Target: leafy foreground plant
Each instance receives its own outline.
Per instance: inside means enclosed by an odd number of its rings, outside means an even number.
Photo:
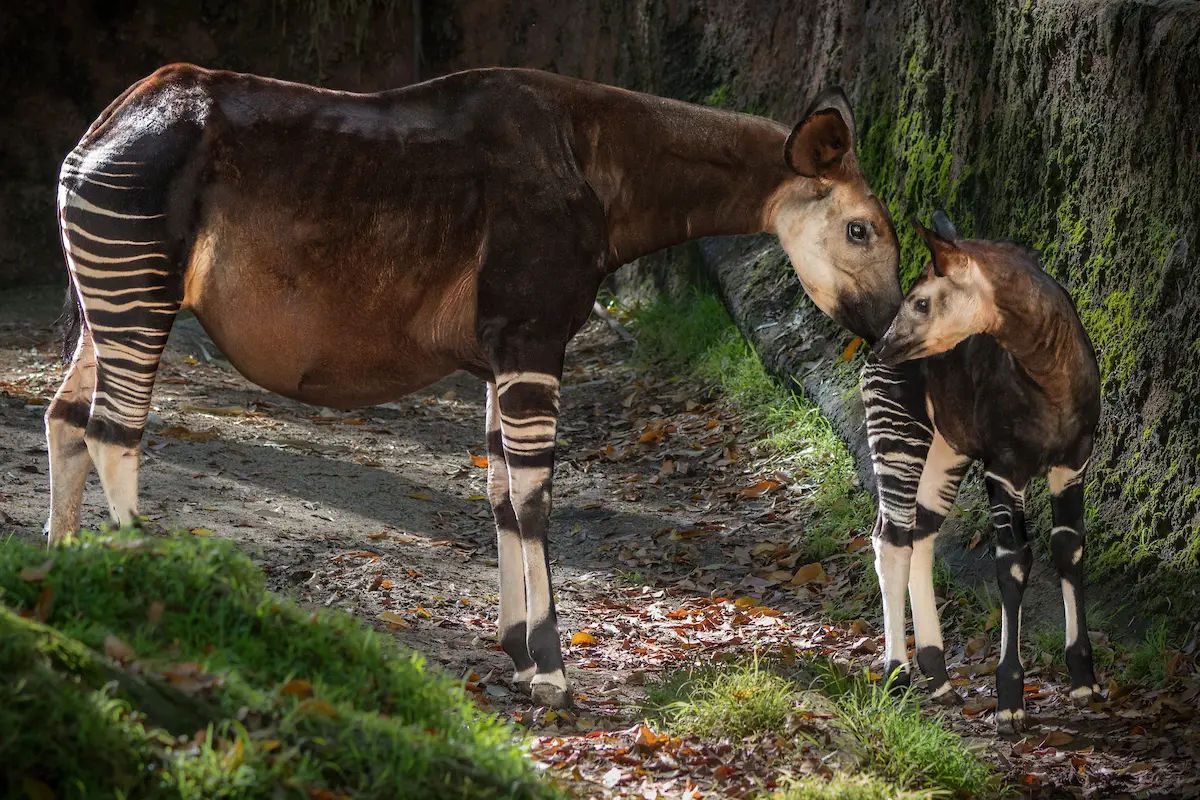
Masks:
[[[263,575],[229,543],[197,538],[139,539],[124,534],[84,537],[80,543],[49,551],[13,542],[0,547],[0,765],[0,795],[142,798],[289,797],[345,798],[547,798],[559,796],[536,777],[514,744],[514,732],[494,717],[477,711],[458,686],[391,641],[341,614],[309,613],[262,590]]]
[[[806,741],[818,750],[833,747],[838,751],[822,759],[843,769],[828,777],[813,776],[796,780],[775,797],[779,800],[804,800],[808,798],[844,798],[848,800],[879,798],[945,796],[984,796],[995,791],[990,770],[938,718],[925,719],[910,694],[896,699],[885,687],[841,675],[835,666],[818,662],[795,678],[781,674],[757,662],[747,665],[718,665],[681,672],[647,688],[649,712],[677,735],[721,736],[736,740],[751,736],[791,736],[800,748]],[[799,712],[801,719],[820,722],[821,734],[805,733],[806,723],[789,734],[789,718]],[[801,681],[813,686],[806,690]]]
[[[762,668],[755,664],[721,668],[704,668],[675,673],[659,684],[647,685],[647,710],[676,732],[702,736],[721,735],[737,738],[781,731],[789,714],[795,709],[797,688],[791,681]]]

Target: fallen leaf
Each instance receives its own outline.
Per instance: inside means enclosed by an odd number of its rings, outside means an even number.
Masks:
[[[988,698],[978,698],[968,701],[962,708],[963,714],[967,716],[976,716],[986,711],[994,709],[997,704],[997,700],[993,696]]]
[[[752,597],[745,596],[743,597],[739,597],[735,602],[735,606],[739,608],[749,608],[761,605],[761,601]]]
[[[48,575],[53,563],[53,559],[48,559],[40,567],[25,567],[20,571],[19,576],[23,581],[32,582],[44,580]]]
[[[847,362],[851,360],[864,341],[861,337],[855,337],[846,347],[843,352],[841,357],[843,362]]]
[[[1142,772],[1154,769],[1154,764],[1149,762],[1138,762],[1121,769],[1115,770],[1119,774],[1128,774]]]
[[[870,540],[860,536],[854,538],[847,547],[847,552],[852,553],[860,552],[870,546]]]
[[[1074,736],[1062,730],[1052,730],[1045,735],[1041,740],[1038,747],[1059,747],[1073,740]]]
[[[313,688],[311,682],[301,679],[292,679],[279,688],[279,694],[282,696],[311,697],[313,693]]]
[[[421,493],[409,493],[407,496],[412,499],[424,501],[428,502],[432,502],[432,498],[425,494]]]
[[[980,544],[982,536],[980,532],[976,532],[969,541],[968,546],[968,550],[973,550]]]
[[[267,753],[271,752],[281,747],[282,743],[280,740],[272,739],[267,739],[260,743],[259,748],[262,752]]]
[[[657,734],[645,725],[641,725],[635,738],[635,744],[642,749],[649,751],[657,750],[670,741],[670,736],[666,734]]]
[[[737,491],[737,493],[743,497],[751,499],[760,497],[781,485],[779,482],[766,479]]]
[[[386,589],[390,589],[393,587],[393,583],[389,580],[382,580],[380,584],[380,588]]]
[[[827,577],[824,572],[821,564],[817,562],[813,562],[805,565],[798,569],[792,577],[790,583],[797,586],[804,585],[816,582],[821,582],[825,581]]]
[[[851,651],[852,654],[872,654],[878,651],[878,646],[875,640],[870,637],[863,637],[852,646]]]
[[[388,535],[388,531],[381,531],[368,534],[367,538],[375,540],[382,539],[386,538]]]
[[[190,528],[189,530],[193,535],[202,536],[212,535],[215,531],[213,529],[205,527]]]
[[[601,778],[601,782],[605,787],[610,789],[614,788],[624,780],[625,776],[621,769],[617,767],[611,767]]]
[[[489,460],[487,456],[471,455],[471,461],[475,467],[483,469],[488,467]]]
[[[379,620],[391,626],[402,627],[409,627],[410,625],[406,619],[399,613],[392,611],[385,611],[378,616]]]
[[[165,610],[164,602],[155,600],[151,603],[147,612],[147,618],[151,625],[157,625],[160,621]]]
[[[136,657],[136,652],[126,643],[116,636],[110,635],[105,637],[103,644],[103,649],[106,656],[118,661],[133,661]]]
[[[574,634],[571,638],[571,644],[574,646],[586,646],[596,644],[596,638],[590,633],[585,631],[581,631]]]
[[[159,432],[161,435],[182,440],[194,442],[204,442],[213,441],[219,439],[219,434],[215,431],[211,430],[199,431],[194,431],[182,426],[171,426]]]

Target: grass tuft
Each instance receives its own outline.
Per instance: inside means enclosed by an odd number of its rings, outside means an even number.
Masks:
[[[869,682],[863,677],[842,675],[835,669],[825,669],[816,682],[818,689],[834,701],[834,713],[840,727],[857,742],[860,766],[882,779],[908,789],[926,789],[931,787],[948,793],[974,796],[985,794],[989,788],[992,772],[964,744],[960,737],[946,728],[939,716],[929,719],[922,716],[914,694],[910,691],[898,698],[891,693],[888,686]]]
[[[21,796],[22,786],[43,784],[57,797],[161,797],[184,798],[294,796],[513,798],[550,798],[558,795],[539,780],[516,746],[511,728],[476,709],[457,684],[387,638],[340,613],[310,613],[263,590],[263,574],[228,542],[190,536],[160,539],[111,536],[84,535],[79,542],[49,551],[14,542],[0,546],[0,734],[0,763],[16,766],[0,776],[0,796]],[[118,637],[137,653],[134,664],[119,665],[102,657],[108,636]],[[187,687],[196,672],[221,678],[211,688]],[[45,625],[13,612],[48,607]],[[48,557],[51,563],[44,578],[38,574]]]
[[[1155,687],[1163,687],[1168,681],[1168,629],[1165,621],[1161,621],[1148,631],[1144,639],[1136,648],[1131,651],[1124,675],[1125,681],[1141,683]]]
[[[777,732],[783,728],[788,716],[795,709],[797,688],[790,680],[760,667],[757,660],[752,664],[729,667],[710,667],[691,670],[668,676],[663,682],[647,685],[647,711],[678,735],[725,736],[740,738]]]
[[[930,791],[905,791],[886,781],[867,775],[850,775],[838,773],[828,778],[809,776],[791,782],[786,789],[773,795],[774,800],[913,800],[935,797],[937,793]]]

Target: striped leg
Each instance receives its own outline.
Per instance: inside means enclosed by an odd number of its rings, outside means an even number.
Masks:
[[[184,243],[173,233],[163,210],[169,205],[170,178],[160,173],[166,163],[142,162],[94,156],[85,151],[72,153],[63,165],[59,194],[60,225],[64,251],[83,314],[83,325],[91,332],[96,364],[95,387],[84,436],[87,450],[100,478],[114,523],[128,525],[137,522],[137,479],[141,437],[148,413],[155,374],[182,296],[177,267]]]
[[[954,451],[941,435],[935,432],[918,488],[917,499],[916,526],[913,536],[913,554],[908,584],[912,608],[917,660],[922,672],[930,681],[932,698],[943,704],[960,704],[962,699],[953,691],[946,668],[943,641],[937,611],[933,582],[934,544],[941,525],[950,511],[962,480],[972,460]]]
[[[1027,540],[1024,515],[1024,485],[1018,486],[1007,479],[988,470],[985,475],[996,535],[995,560],[1002,605],[1001,655],[997,671],[997,729],[999,733],[1017,733],[1026,725],[1023,701],[1023,669],[1020,659],[1020,628],[1022,599],[1032,562],[1032,551]]]
[[[95,387],[96,375],[95,353],[90,331],[83,328],[66,376],[45,414],[51,490],[50,513],[46,528],[51,547],[63,541],[78,529],[84,488],[91,462],[84,439],[84,433],[90,414],[91,398]]]
[[[883,601],[885,634],[885,671],[890,675],[900,668],[895,685],[900,689],[909,683],[905,627],[905,592],[913,556],[913,531],[915,527],[918,487],[934,433],[925,408],[924,382],[918,365],[910,363],[891,368],[882,365],[871,356],[863,370],[862,391],[872,463],[877,485],[879,512],[873,536],[877,572]]]
[[[1076,704],[1085,705],[1098,699],[1100,688],[1095,675],[1084,602],[1084,572],[1083,568],[1084,546],[1084,496],[1083,477],[1086,464],[1082,468],[1056,467],[1048,471],[1052,498],[1053,527],[1051,539],[1052,554],[1061,582],[1065,613],[1065,658],[1071,681],[1071,697]]]
[[[550,575],[547,545],[559,395],[559,379],[556,374],[515,370],[496,374],[496,389],[504,454],[509,480],[509,495],[519,528],[524,574],[526,646],[535,666],[530,688],[532,698],[539,704],[557,708],[571,706],[572,700],[563,663]],[[513,659],[520,679],[523,662]],[[502,588],[506,578],[502,562]]]
[[[510,496],[510,479],[503,443],[500,411],[496,383],[489,383],[487,412],[488,490],[497,529],[498,561],[500,576],[500,602],[498,628],[501,647],[513,661],[515,670],[514,681],[523,693],[529,693],[535,667],[527,645],[526,601],[523,553],[519,524]]]

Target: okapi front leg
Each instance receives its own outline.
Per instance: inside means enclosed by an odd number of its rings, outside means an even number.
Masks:
[[[962,480],[971,462],[969,458],[956,453],[941,434],[936,432],[927,456],[918,489],[912,560],[908,582],[912,610],[917,662],[930,684],[931,698],[945,705],[961,704],[961,699],[952,687],[946,667],[944,648],[933,583],[934,545],[942,523],[951,509]]]
[[[995,545],[995,563],[1002,604],[1001,654],[996,673],[997,689],[996,725],[999,733],[1017,733],[1025,728],[1023,668],[1020,658],[1020,624],[1023,595],[1032,563],[1032,551],[1027,541],[1024,516],[1024,486],[1017,487],[1013,482],[988,471],[985,476],[996,536]]]
[[[488,463],[488,491],[497,529],[497,547],[500,578],[500,601],[498,631],[501,647],[514,662],[514,682],[522,692],[528,694],[535,671],[535,666],[527,645],[527,614],[523,552],[519,525],[510,494],[510,478],[503,445],[500,411],[496,383],[489,383],[487,393],[488,404],[486,415]]]
[[[508,470],[510,499],[518,523],[523,560],[528,653],[535,665],[529,692],[536,703],[555,708],[569,707],[572,700],[564,669],[549,568],[548,529],[551,506],[555,440],[559,399],[559,379],[555,375],[539,372],[514,371],[497,374],[496,382],[504,456]]]
[[[911,681],[909,670],[905,629],[905,589],[908,582],[913,552],[910,533],[899,529],[885,518],[880,510],[873,535],[876,571],[881,590],[885,633],[885,677],[894,677],[892,685],[894,689],[902,690],[908,687]]]
[[[1048,472],[1052,500],[1053,525],[1051,543],[1053,558],[1060,577],[1065,611],[1065,657],[1071,684],[1071,698],[1077,705],[1086,705],[1098,699],[1100,688],[1095,673],[1086,617],[1084,593],[1084,507],[1083,468],[1055,467]]]

